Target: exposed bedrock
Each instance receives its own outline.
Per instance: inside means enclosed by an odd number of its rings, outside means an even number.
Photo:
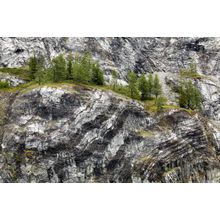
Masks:
[[[17,95],[11,104],[7,122],[2,126],[3,134],[1,140],[2,154],[0,160],[1,169],[0,174],[2,182],[220,182],[220,165],[218,157],[218,139],[214,136],[214,126],[202,116],[190,114],[186,111],[174,110],[158,115],[153,116],[144,110],[143,106],[139,102],[124,98],[112,92],[85,88],[77,86],[66,86],[62,88],[44,86],[28,91],[24,91]]]

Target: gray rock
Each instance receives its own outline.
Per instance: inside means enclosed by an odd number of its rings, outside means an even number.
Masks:
[[[3,127],[4,132],[1,143],[2,149],[2,156],[0,176],[3,182],[220,182],[219,173],[220,165],[217,158],[219,141],[213,135],[208,133],[213,127],[212,123],[207,124],[199,115],[191,115],[185,111],[172,110],[159,115],[150,115],[139,102],[124,98],[112,92],[85,88],[68,86],[64,88],[43,86],[18,95],[11,105],[7,123]]]
[[[11,87],[15,87],[21,84],[23,84],[27,82],[24,80],[19,78],[19,77],[9,74],[5,73],[1,73],[0,71],[0,81],[8,82]]]

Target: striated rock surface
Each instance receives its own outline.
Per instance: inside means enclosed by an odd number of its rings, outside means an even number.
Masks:
[[[183,68],[188,67],[191,62],[195,62],[197,65],[200,73],[212,75],[218,75],[220,68],[220,57],[219,53],[220,49],[220,38],[129,38],[123,37],[125,38],[0,38],[0,66],[7,67],[16,67],[25,64],[29,58],[34,54],[43,54],[49,59],[61,53],[76,52],[90,52],[93,56],[99,60],[102,66],[106,71],[107,75],[109,70],[116,68],[119,72],[121,78],[126,78],[127,72],[133,70],[138,73],[151,72],[166,72],[177,73]]]
[[[109,91],[104,91],[76,86],[66,86],[59,87],[42,87],[20,92],[10,105],[7,122],[2,126],[3,132],[1,141],[2,153],[0,160],[0,174],[2,182],[220,182],[220,165],[218,157],[218,147],[219,143],[213,132],[215,126],[199,115],[192,115],[186,111],[180,110],[172,110],[159,115],[152,115],[145,111],[142,105],[138,102],[127,99]]]
[[[163,87],[164,95],[169,98],[170,104],[176,104],[176,97],[175,88],[181,80],[179,73],[181,69],[189,67],[190,63],[196,62],[201,78],[191,79],[201,92],[203,100],[203,112],[198,114],[174,108],[160,114],[155,114],[145,111],[143,104],[116,94],[110,91],[65,84],[60,85],[36,87],[32,86],[18,90],[0,91],[0,182],[220,182],[220,164],[219,160],[220,144],[220,100],[219,63],[220,38],[0,38],[0,67],[16,67],[25,65],[32,54],[42,54],[49,60],[61,53],[66,54],[70,52],[90,52],[94,58],[99,61],[104,71],[106,80],[111,80],[111,69],[117,69],[121,83],[126,83],[127,73],[132,70],[139,74],[153,72],[157,72]],[[26,82],[14,75],[0,73],[0,80],[9,82],[11,86],[17,86]]]

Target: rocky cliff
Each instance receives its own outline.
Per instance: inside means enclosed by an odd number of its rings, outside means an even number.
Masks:
[[[128,70],[133,70],[140,74],[146,72],[158,72],[165,93],[172,103],[175,99],[175,92],[171,89],[178,81],[179,71],[183,68],[188,67],[192,61],[197,63],[198,69],[203,78],[193,80],[203,95],[203,110],[202,114],[176,108],[168,109],[162,113],[158,114],[146,111],[142,103],[130,99],[117,94],[112,91],[68,84],[36,86],[16,90],[0,91],[0,142],[1,146],[0,163],[0,182],[7,182],[220,182],[220,163],[219,159],[220,143],[219,71],[219,39],[215,38],[0,38],[0,65],[4,67],[15,67],[24,65],[32,54],[44,54],[48,60],[60,53],[89,51],[100,63],[105,72],[106,79],[110,79],[110,70],[115,69],[119,72],[121,80],[125,83]],[[25,83],[6,74],[1,74],[2,79],[9,77],[12,82]]]

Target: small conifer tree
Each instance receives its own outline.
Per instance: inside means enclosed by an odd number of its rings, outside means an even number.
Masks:
[[[131,98],[135,98],[137,99],[139,95],[138,91],[137,78],[136,74],[132,72],[131,71],[128,75],[128,82],[129,86],[128,84],[130,95]]]

